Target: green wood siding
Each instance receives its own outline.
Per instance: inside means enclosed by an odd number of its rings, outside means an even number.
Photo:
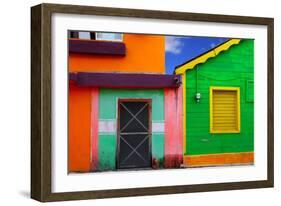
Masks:
[[[239,44],[233,46],[226,51],[222,52],[214,58],[211,58],[204,63],[198,65],[192,70],[187,70],[186,75],[186,155],[212,154],[217,153],[246,152],[254,151],[254,76],[254,40],[242,40]],[[210,134],[209,88],[212,86],[235,87],[240,87],[241,128],[241,132],[237,134]],[[195,97],[196,92],[201,93],[201,98],[199,103],[196,102]]]
[[[99,108],[99,119],[105,121],[115,121],[117,124],[117,104],[118,98],[135,98],[152,99],[152,122],[157,121],[155,122],[164,121],[164,90],[157,90],[127,89],[100,89]],[[99,133],[99,138],[98,143],[99,145],[98,150],[99,158],[98,169],[103,171],[106,170],[116,170],[116,160],[117,138],[117,131],[113,133]],[[164,155],[164,133],[152,133],[152,157],[162,166]]]

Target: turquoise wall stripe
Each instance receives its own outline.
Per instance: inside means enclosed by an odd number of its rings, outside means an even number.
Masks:
[[[100,89],[99,106],[99,119],[101,122],[108,121],[117,121],[117,106],[118,99],[134,98],[145,99],[152,99],[152,123],[164,123],[164,89],[155,90],[151,89],[150,90],[138,89]],[[112,131],[107,133],[105,129],[104,129],[99,132],[99,165],[98,169],[103,171],[106,170],[115,170],[116,168],[117,131],[113,134]],[[157,162],[158,166],[162,167],[164,158],[164,132],[156,132],[152,134],[152,158]]]

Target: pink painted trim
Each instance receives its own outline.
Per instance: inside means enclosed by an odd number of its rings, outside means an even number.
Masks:
[[[99,90],[98,88],[94,88],[92,89],[91,98],[91,170],[97,170],[98,166],[98,126],[99,108]]]
[[[182,86],[177,89],[170,89],[166,88],[164,91],[165,97],[165,157],[165,161],[164,166],[167,168],[171,168],[180,167],[183,161],[183,136],[182,119],[183,115],[182,102]]]
[[[183,124],[183,116],[184,118],[183,109],[183,86],[180,86],[177,90],[178,99],[177,100],[178,110],[177,121],[178,129],[179,127],[178,133],[178,137],[180,148],[179,152],[181,155],[181,164],[183,161],[183,153],[184,155],[183,147],[184,137],[185,139],[183,132],[183,126],[186,126],[184,125]]]

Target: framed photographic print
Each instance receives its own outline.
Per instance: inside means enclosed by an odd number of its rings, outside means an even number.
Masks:
[[[31,148],[31,197],[41,202],[146,195],[273,187],[274,172],[273,165],[273,29],[274,21],[270,18],[143,10],[48,4],[41,4],[31,8],[31,74],[32,107]]]

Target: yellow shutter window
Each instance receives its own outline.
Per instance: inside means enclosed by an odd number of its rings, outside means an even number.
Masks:
[[[211,87],[210,90],[210,133],[240,133],[240,88],[236,87]]]

